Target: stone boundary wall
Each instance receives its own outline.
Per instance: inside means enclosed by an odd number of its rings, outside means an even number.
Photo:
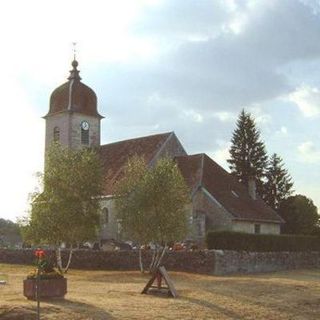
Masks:
[[[248,252],[242,251],[242,252],[222,250],[214,250],[215,254],[215,259],[214,274],[217,275],[240,274],[249,273],[260,273],[277,271],[298,269],[319,268],[320,266],[320,252]]]
[[[204,274],[223,275],[251,273],[258,273],[307,268],[320,268],[320,252],[267,252],[263,253],[255,252],[243,252],[220,250],[204,250],[191,252],[187,251],[169,252],[164,258],[163,263],[169,271],[180,271]],[[138,255],[138,251],[129,251],[107,252],[87,250],[79,250],[74,252],[70,268],[90,270],[139,270]],[[23,264],[33,265],[35,259],[33,250],[18,250],[0,249],[0,263]],[[143,256],[145,267],[148,267],[151,260],[151,251],[146,251]],[[63,252],[65,262],[67,252]],[[48,254],[54,256],[54,252],[48,252]]]
[[[118,251],[108,252],[89,250],[78,250],[73,252],[72,260],[70,268],[92,270],[139,270],[139,264],[138,251]],[[166,266],[167,270],[176,271],[192,272],[206,274],[213,274],[214,260],[214,252],[206,250],[204,251],[188,251],[168,252],[163,259],[163,264]],[[33,264],[35,261],[34,250],[18,250],[0,249],[0,263],[23,264]],[[143,258],[145,269],[149,266],[152,256],[152,251],[143,252]],[[62,252],[63,261],[67,261],[67,256],[68,252]],[[46,250],[46,254],[51,256],[55,260],[55,254]]]

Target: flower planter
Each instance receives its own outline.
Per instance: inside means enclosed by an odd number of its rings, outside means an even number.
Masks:
[[[67,292],[67,278],[59,278],[57,279],[39,279],[39,295],[40,299],[60,298],[64,298],[64,297]],[[32,300],[36,300],[36,279],[25,279],[23,282],[23,292],[25,297]]]

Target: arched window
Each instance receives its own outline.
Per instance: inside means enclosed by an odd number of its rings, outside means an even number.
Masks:
[[[59,142],[60,140],[60,131],[59,127],[54,127],[53,134],[53,138],[54,142]]]
[[[85,129],[81,128],[81,143],[87,145],[89,145],[89,129],[87,130],[83,130]]]
[[[108,208],[103,208],[102,212],[102,216],[103,222],[105,225],[109,223],[109,212]]]

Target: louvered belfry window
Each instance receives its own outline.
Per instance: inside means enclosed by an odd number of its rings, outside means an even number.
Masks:
[[[107,225],[109,222],[109,213],[108,208],[103,208],[102,212],[102,216],[104,224]]]
[[[81,143],[87,145],[89,144],[89,130],[84,130],[82,127],[81,130]]]
[[[59,142],[60,140],[60,131],[59,127],[54,127],[53,136],[54,143],[55,142]]]

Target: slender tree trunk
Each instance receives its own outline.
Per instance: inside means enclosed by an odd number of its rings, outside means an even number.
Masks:
[[[149,266],[149,272],[152,273],[153,268],[156,258],[157,250],[156,246],[153,250],[153,253],[151,262]]]
[[[67,272],[70,266],[73,252],[73,248],[71,246],[69,253],[68,261],[65,270],[64,268],[64,273],[68,273]]]
[[[69,255],[67,264],[65,268],[63,268],[61,253],[61,249],[59,245],[56,249],[56,253],[57,265],[59,271],[63,274],[67,273],[68,270],[70,266],[73,252],[73,251],[72,247],[69,252]]]
[[[139,247],[139,264],[141,273],[144,273],[144,268],[142,258],[142,250],[140,245]]]
[[[157,260],[156,267],[155,266],[156,270],[160,265],[164,256],[167,251],[168,246],[167,245],[166,243],[161,253],[161,255],[159,255],[158,262]]]
[[[57,246],[55,252],[56,250],[56,257],[58,270],[62,273],[63,273],[62,261],[61,256],[61,251],[60,246]]]

